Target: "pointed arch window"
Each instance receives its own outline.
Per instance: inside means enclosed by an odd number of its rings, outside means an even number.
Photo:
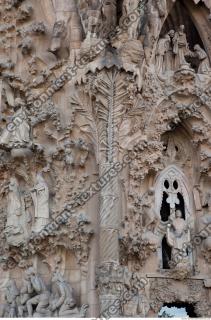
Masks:
[[[159,214],[162,222],[167,222],[172,212],[175,212],[175,210],[180,210],[182,213],[182,217],[185,221],[189,216],[191,211],[190,206],[190,193],[188,187],[188,182],[185,176],[181,170],[177,166],[173,165],[168,167],[160,174],[156,180],[155,187],[155,206],[158,216]]]

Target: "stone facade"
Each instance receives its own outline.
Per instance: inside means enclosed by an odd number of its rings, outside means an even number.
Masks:
[[[72,317],[125,316],[156,317],[163,305],[178,303],[191,305],[197,317],[211,317],[211,83],[211,13],[211,0],[0,0],[0,213],[0,317]]]

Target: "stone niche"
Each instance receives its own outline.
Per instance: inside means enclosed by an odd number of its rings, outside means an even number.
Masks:
[[[188,316],[203,317],[211,316],[211,154],[211,22],[209,1],[205,0],[42,0],[0,0],[0,235],[0,317],[119,317],[156,317],[165,308],[185,308]]]

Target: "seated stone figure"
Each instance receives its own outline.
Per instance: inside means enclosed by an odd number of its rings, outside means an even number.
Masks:
[[[26,303],[30,298],[31,300],[32,295],[31,290],[31,285],[30,280],[28,276],[28,273],[26,273],[26,276],[24,280],[23,281],[23,285],[20,290],[19,300],[18,307],[18,316],[21,317],[27,316],[27,308]]]
[[[50,304],[50,308],[52,312],[56,315],[60,317],[84,317],[86,312],[87,306],[83,305],[80,310],[76,307],[76,302],[73,296],[73,290],[71,286],[64,280],[60,272],[59,271],[55,271],[52,277],[52,282],[55,284],[56,292],[53,296]]]
[[[49,307],[50,292],[47,289],[43,281],[40,276],[36,273],[33,267],[30,267],[26,272],[26,278],[28,281],[28,293],[35,295],[27,301],[26,304],[27,309],[29,318],[30,317],[47,317],[51,315],[51,313],[48,307]],[[33,305],[36,309],[33,315]]]

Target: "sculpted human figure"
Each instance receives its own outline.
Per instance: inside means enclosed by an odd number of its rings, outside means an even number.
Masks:
[[[116,0],[106,0],[102,1],[102,12],[104,23],[106,26],[107,31],[111,30],[111,31],[116,27],[117,19],[117,13]]]
[[[60,48],[62,44],[62,40],[66,37],[67,33],[67,29],[69,21],[71,18],[71,13],[75,11],[76,11],[76,1],[74,0],[53,0],[53,4],[56,16],[55,22],[54,24],[51,42],[49,50],[54,53],[56,53]]]
[[[170,30],[168,33],[169,39],[168,37],[168,41],[166,41],[166,50],[164,60],[165,71],[173,71],[175,68],[175,56],[173,52],[173,40],[175,33],[175,31],[174,30]]]
[[[188,44],[185,32],[184,31],[185,28],[184,25],[180,25],[178,32],[176,32],[174,37],[173,40],[173,51],[175,55],[175,66],[177,69],[179,68],[181,64],[187,64],[185,57],[189,52]]]
[[[196,44],[194,47],[194,52],[193,56],[197,58],[199,61],[198,73],[202,74],[206,74],[210,72],[210,63],[207,55],[205,51],[199,46],[201,45]]]
[[[30,280],[28,276],[28,274],[26,274],[26,276],[24,280],[23,279],[23,284],[20,290],[19,302],[18,309],[18,313],[19,317],[24,317],[24,316],[27,311],[26,303],[31,297],[32,293]]]
[[[74,164],[74,155],[73,153],[74,141],[70,140],[66,140],[68,141],[65,141],[64,146],[65,157],[65,161],[66,165],[70,165]]]
[[[147,4],[147,15],[149,31],[150,33],[152,42],[154,43],[160,32],[162,24],[162,18],[164,18],[167,11],[166,2],[166,0],[156,1],[158,0],[149,0]]]
[[[70,35],[69,40],[70,38],[70,44],[69,48],[70,54],[69,59],[72,64],[73,64],[76,62],[80,49],[83,38],[83,33],[82,26],[79,14],[78,15],[78,11],[74,11],[71,15],[70,28]]]
[[[182,250],[185,243],[189,243],[190,239],[190,230],[187,221],[185,221],[182,217],[182,213],[180,210],[176,210],[175,214],[175,218],[172,219],[172,222],[167,225],[167,240],[168,244],[172,247],[172,253],[173,259],[179,251]]]
[[[60,48],[61,46],[62,38],[64,37],[66,29],[65,22],[62,20],[58,20],[60,21],[56,21],[53,27],[52,37],[51,42],[50,49],[49,49],[52,53],[56,53]]]
[[[171,37],[167,34],[163,37],[165,38],[161,38],[158,42],[156,56],[156,66],[157,72],[161,74],[165,72],[166,68],[165,64],[164,63],[166,54],[169,48],[170,38]]]
[[[154,230],[157,225],[159,221],[159,219],[156,214],[154,207],[154,193],[155,193],[153,188],[150,188],[147,193],[146,197],[143,199],[142,212],[142,219],[143,227],[147,230],[154,231]]]
[[[4,233],[5,232],[8,244],[9,243],[19,245],[27,234],[26,222],[26,218],[24,208],[22,202],[21,196],[18,183],[16,178],[12,177],[10,180],[8,188],[7,212],[7,220]]]
[[[35,295],[26,302],[26,303],[28,314],[29,317],[36,316],[49,316],[50,314],[49,308],[49,303],[50,293],[47,289],[46,286],[41,278],[35,271],[33,267],[30,267],[30,268],[26,270],[26,278],[28,281],[28,293]],[[35,311],[33,315],[33,306],[35,307]]]
[[[15,101],[15,106],[14,110],[16,111],[9,123],[8,126],[3,132],[0,138],[0,144],[5,145],[12,146],[16,145],[21,146],[25,146],[29,144],[30,142],[30,127],[27,121],[26,114],[23,107],[24,106],[24,102],[19,98],[18,97]]]
[[[15,280],[9,280],[6,287],[5,297],[6,303],[7,301],[7,306],[5,311],[4,314],[5,317],[12,318],[17,317],[17,298],[19,294],[19,292],[16,285]]]
[[[34,205],[35,219],[35,225],[33,226],[33,230],[34,232],[38,232],[43,229],[45,225],[49,222],[49,190],[47,184],[44,179],[42,175],[42,173],[38,173],[36,179],[36,183],[34,187],[31,191],[31,193]]]
[[[124,0],[123,5],[123,17],[127,17],[131,14],[134,14],[134,12],[138,13],[137,12],[140,0]],[[130,40],[139,38],[138,37],[138,27],[140,22],[138,18],[133,22],[128,25],[128,35]]]
[[[98,38],[98,31],[100,23],[101,17],[101,12],[98,8],[97,10],[89,10],[88,21],[87,34],[86,39],[90,41],[91,41],[92,38]]]
[[[54,312],[58,309],[58,316],[61,317],[79,317],[84,316],[84,315],[80,313],[84,311],[85,306],[83,306],[81,311],[77,308],[75,300],[73,296],[73,290],[71,286],[64,280],[61,274],[57,269],[53,274],[52,278],[52,282],[56,285],[57,293],[52,300],[50,306],[51,311]]]

